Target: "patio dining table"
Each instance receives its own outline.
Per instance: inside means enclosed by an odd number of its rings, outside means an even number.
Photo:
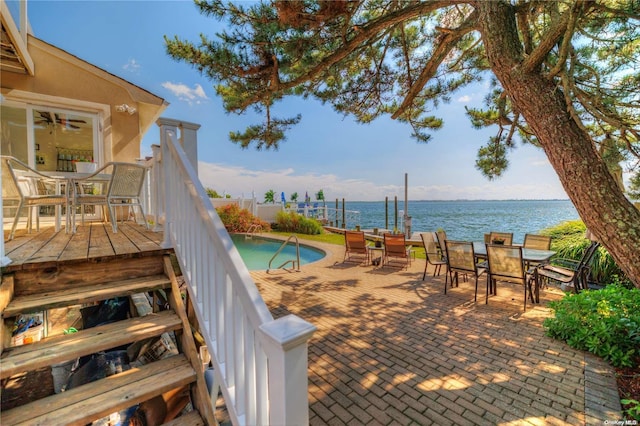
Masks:
[[[557,252],[550,250],[544,250],[528,248],[522,248],[523,260],[527,262],[539,263],[548,261]],[[486,259],[487,255],[486,248],[486,244],[483,242],[473,242],[474,252],[476,257],[482,258]]]
[[[527,248],[522,247],[522,255],[523,259],[527,264],[528,262],[535,263],[547,263],[556,253],[556,251]],[[486,243],[482,242],[473,242],[474,253],[477,258],[486,259],[487,257]],[[539,303],[539,289],[536,279],[535,294],[535,303]]]

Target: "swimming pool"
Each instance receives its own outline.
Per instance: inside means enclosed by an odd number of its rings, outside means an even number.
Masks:
[[[270,260],[282,245],[284,241],[253,236],[249,239],[243,234],[232,234],[231,238],[241,257],[249,270],[264,270],[268,269]],[[300,261],[301,265],[317,261],[326,256],[324,251],[306,245],[300,244]],[[278,255],[272,263],[272,269],[275,269],[288,260],[296,259],[296,254],[295,243],[290,242]],[[285,267],[292,268],[291,263]]]

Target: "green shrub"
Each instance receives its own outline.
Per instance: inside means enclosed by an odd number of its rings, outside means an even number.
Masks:
[[[617,283],[614,283],[601,290],[587,290],[577,294],[567,294],[562,300],[549,302],[549,306],[554,311],[555,317],[545,319],[543,324],[547,335],[554,338],[566,341],[568,345],[576,349],[588,351],[606,360],[616,367],[627,367],[636,366],[640,359],[640,289],[628,289]]]
[[[230,204],[215,209],[229,233],[235,233],[248,232],[250,229],[255,230],[254,225],[261,227],[260,231],[265,232],[270,230],[270,225],[266,222],[254,216],[246,209],[242,209],[236,204]]]
[[[287,211],[279,211],[276,216],[276,226],[278,231],[285,232],[294,232],[304,234],[315,235],[323,233],[323,228],[320,222],[312,218],[308,218],[293,211],[285,212]]]

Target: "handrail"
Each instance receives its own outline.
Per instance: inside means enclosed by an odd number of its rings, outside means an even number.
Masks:
[[[296,243],[296,260],[291,259],[286,261],[276,269],[285,269],[284,266],[292,262],[294,268],[299,272],[300,264],[300,260],[299,241],[296,235],[291,234],[288,238],[280,247],[273,256],[270,261],[266,272],[268,273],[271,268],[271,264],[275,259],[282,251],[285,248],[292,238],[294,238]]]
[[[248,239],[252,238],[253,234],[259,230],[262,230],[262,225],[258,224],[252,224],[247,230],[245,237],[247,239]]]
[[[295,315],[290,315],[274,320],[223,224],[212,205],[177,137],[178,123],[159,121],[161,132],[161,151],[157,158],[158,182],[163,187],[157,193],[162,195],[164,202],[156,218],[163,220],[164,245],[173,247],[187,286],[188,294],[214,367],[214,395],[221,391],[233,425],[308,424],[308,401],[307,342],[317,328]]]

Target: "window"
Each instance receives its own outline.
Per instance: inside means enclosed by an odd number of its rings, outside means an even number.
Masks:
[[[0,106],[0,128],[1,132],[0,141],[0,153],[14,157],[26,163],[28,162],[27,124],[25,109],[23,108],[13,107],[4,104]]]

